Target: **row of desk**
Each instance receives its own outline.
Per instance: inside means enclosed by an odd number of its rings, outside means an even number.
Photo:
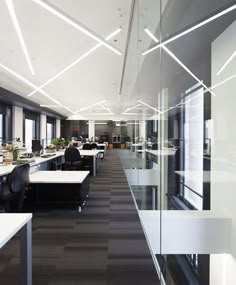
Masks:
[[[20,232],[21,267],[21,285],[32,285],[32,214],[0,214],[0,250],[16,233]],[[51,161],[58,159],[62,159],[64,155],[64,151],[57,151],[54,156],[44,157],[38,157],[34,158],[34,162],[30,162],[30,183],[33,184],[48,185],[52,184],[63,185],[67,184],[74,185],[82,185],[84,181],[88,181],[89,171],[52,171],[47,171],[48,165]],[[101,153],[106,150],[80,150],[81,156],[91,156],[93,159],[93,175],[96,176],[97,169],[99,170],[101,162]],[[10,174],[17,165],[0,165],[0,177],[2,178]],[[81,206],[79,203],[79,210],[81,210]]]

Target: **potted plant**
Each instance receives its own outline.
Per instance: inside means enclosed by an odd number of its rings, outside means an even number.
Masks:
[[[65,146],[65,140],[62,138],[54,138],[51,140],[51,144],[55,145],[57,151]]]
[[[9,163],[13,162],[11,161],[16,161],[18,157],[20,150],[20,148],[19,147],[12,144],[4,144],[2,145],[3,149],[7,152],[4,152],[4,159],[3,157],[4,162]]]

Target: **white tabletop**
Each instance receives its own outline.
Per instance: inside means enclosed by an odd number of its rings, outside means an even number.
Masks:
[[[99,152],[100,154],[100,150],[80,150],[80,155],[83,156],[97,156],[98,154]]]
[[[34,157],[34,162],[29,163],[31,167],[48,161],[64,155],[64,151],[59,151],[55,153],[55,155],[46,158],[38,157]],[[0,165],[0,176],[2,176],[10,174],[12,171],[16,166],[17,165],[6,165],[2,164],[4,165]]]
[[[89,171],[36,171],[38,172],[31,173],[30,176],[30,183],[62,183],[71,184],[75,183],[77,184],[81,184],[89,174]]]
[[[18,231],[32,218],[32,214],[5,214],[1,213],[0,216],[0,248],[2,248]]]
[[[190,180],[195,183],[196,182],[201,181],[205,183],[211,182],[212,183],[225,183],[236,182],[236,178],[235,173],[231,173],[226,171],[204,171],[190,170],[188,171],[175,171],[175,173]]]
[[[165,149],[161,150],[145,150],[146,152],[156,156],[168,156],[175,155],[176,150],[174,149]]]

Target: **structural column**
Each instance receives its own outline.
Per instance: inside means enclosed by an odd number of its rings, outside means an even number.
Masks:
[[[89,129],[88,127],[89,131],[88,129],[89,136],[89,139],[95,140],[95,121],[93,120],[89,120]]]

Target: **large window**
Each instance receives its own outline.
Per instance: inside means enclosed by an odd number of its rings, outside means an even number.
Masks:
[[[24,137],[24,144],[28,152],[31,152],[32,150],[32,140],[37,139],[39,139],[39,114],[31,112],[24,110],[24,127],[23,131]]]
[[[47,147],[51,142],[52,138],[55,137],[55,119],[48,117],[47,118],[47,141],[46,139],[47,143]]]
[[[53,137],[53,128],[54,128],[53,124],[49,123],[47,123],[47,145],[49,145],[50,144]]]
[[[29,153],[32,149],[32,140],[35,139],[36,139],[36,121],[34,120],[29,119],[25,119],[25,146],[28,152],[29,150]]]
[[[4,115],[0,114],[0,143],[4,142],[3,141],[3,116]]]

